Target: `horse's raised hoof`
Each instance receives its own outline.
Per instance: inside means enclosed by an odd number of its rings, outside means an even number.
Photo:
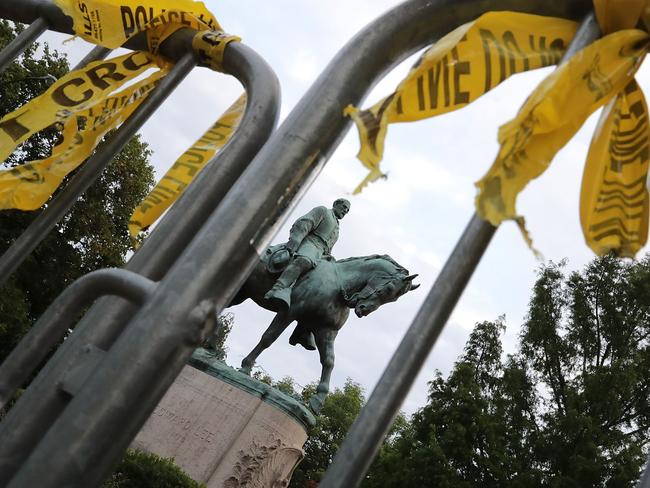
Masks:
[[[315,415],[319,415],[321,411],[323,405],[324,399],[324,397],[319,394],[314,394],[316,395],[311,396],[309,400],[309,405],[308,403],[309,408]]]

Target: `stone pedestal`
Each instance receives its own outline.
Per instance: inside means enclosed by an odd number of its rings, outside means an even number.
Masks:
[[[130,447],[151,452],[166,458],[170,458],[195,480],[206,484],[208,488],[286,487],[294,468],[303,456],[302,447],[307,438],[307,427],[314,424],[315,418],[300,402],[217,361],[212,360],[205,351],[198,350],[151,415]]]

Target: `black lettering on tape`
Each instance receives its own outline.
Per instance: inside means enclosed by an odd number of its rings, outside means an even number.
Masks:
[[[154,189],[147,197],[147,199],[155,205],[162,203],[163,201],[167,199],[168,198],[164,195],[160,195],[160,192],[156,189]]]
[[[376,116],[369,110],[360,111],[359,116],[365,129],[366,127],[368,143],[374,152],[377,153],[377,139],[380,127],[380,122],[386,111],[391,105],[392,101],[395,97],[395,93],[393,93],[385,98],[378,109]]]
[[[529,45],[531,49],[539,55],[541,67],[549,66],[558,62],[564,49],[563,43],[561,39],[555,39],[551,44],[551,50],[546,45],[547,38],[544,35],[537,38],[533,35],[529,35]]]
[[[161,190],[167,193],[172,196],[176,195],[176,193],[178,193],[173,190],[168,188],[160,183],[156,186],[156,190],[160,191]],[[166,176],[162,178],[164,179],[171,179],[167,176]]]
[[[209,44],[214,47],[218,46],[221,42],[221,38],[220,40],[214,33],[210,32],[206,32],[202,35],[201,40],[202,40],[208,44]]]
[[[187,173],[191,176],[195,175],[199,168],[196,167],[196,165],[200,165],[204,162],[205,158],[201,155],[189,150],[184,153],[183,157],[183,161],[177,161],[172,167],[173,169],[177,169],[181,166],[185,166],[190,169]],[[188,156],[192,156],[197,159],[194,161],[188,161],[186,160]]]
[[[444,96],[444,103],[446,107],[450,107],[450,90],[449,61],[446,55],[443,59],[436,63],[435,72],[433,67],[429,68],[428,73],[428,80],[429,108],[434,109],[438,108],[438,100],[441,88],[443,90]],[[440,82],[441,76],[442,74],[442,87]]]
[[[417,85],[418,107],[420,111],[421,111],[425,110],[424,89],[424,80],[422,75],[420,75],[417,79]]]
[[[518,44],[514,35],[511,31],[505,31],[502,37],[505,48],[508,55],[509,67],[509,74],[511,75],[517,72],[517,68],[515,54],[522,58],[522,71],[530,71],[530,62],[527,56],[522,51]]]
[[[135,31],[135,20],[131,8],[127,6],[121,6],[120,9],[122,24],[125,37],[130,37]]]
[[[135,10],[134,17],[136,26],[138,30],[143,30],[145,25],[147,22],[147,13],[145,7],[139,5]]]
[[[220,128],[224,128],[229,129],[233,127],[230,125],[224,124],[218,121],[211,127],[211,130],[219,129]]]
[[[630,106],[630,113],[634,115],[637,118],[641,118],[644,112],[644,107],[642,102],[641,101],[637,101]]]
[[[484,93],[490,90],[492,87],[505,80],[506,76],[505,69],[505,58],[502,45],[491,31],[486,29],[480,29],[479,34],[481,38],[484,53],[485,71],[485,78]],[[490,43],[496,48],[499,60],[499,81],[493,84],[492,79],[492,53],[490,47]]]
[[[442,59],[443,68],[444,90],[444,94],[445,106],[449,108],[450,102],[450,93],[449,78],[450,80],[449,73],[449,68],[448,59],[446,55]]]
[[[111,85],[108,81],[104,81],[108,78],[117,81],[125,80],[126,76],[120,73],[116,73],[117,65],[112,62],[105,62],[87,70],[87,75],[93,85],[102,90],[108,89]]]
[[[460,76],[470,74],[470,63],[466,61],[460,61],[457,48],[455,46],[451,51],[453,62],[454,60],[453,69],[454,75],[453,79],[454,101],[454,105],[464,104],[469,103],[469,92],[460,90]]]
[[[83,28],[84,34],[88,36],[92,36],[92,25],[88,11],[87,5],[83,2],[78,2],[78,7],[83,19]]]
[[[214,143],[223,141],[226,137],[226,136],[217,132],[209,131],[201,137],[200,141],[206,142],[209,143]]]
[[[180,15],[181,17],[181,24],[185,25],[190,26],[192,25],[191,21],[186,18],[186,12],[182,11]]]
[[[549,56],[551,57],[551,64],[558,64],[560,61],[566,49],[564,42],[561,38],[557,38],[551,42],[550,47],[550,52]]]
[[[18,122],[18,118],[24,114],[21,114],[14,117],[4,120],[0,122],[0,130],[3,130],[13,141],[17,141],[26,134],[30,132],[28,127],[25,126]]]
[[[171,190],[166,188],[172,195],[176,195],[183,191],[187,186],[187,183],[184,182],[180,180],[169,175],[165,175],[162,180],[168,180],[176,184],[176,188],[175,190]]]
[[[123,61],[123,66],[127,69],[131,71],[136,71],[145,66],[151,63],[150,57],[141,52],[134,52]],[[141,61],[138,63],[138,57],[141,57]]]
[[[83,98],[77,99],[72,98],[70,94],[66,93],[66,87],[73,86],[77,87],[82,85],[86,82],[80,78],[75,78],[62,84],[52,92],[51,97],[57,104],[69,107],[78,105],[91,98],[93,93],[92,90],[86,90],[81,94]]]

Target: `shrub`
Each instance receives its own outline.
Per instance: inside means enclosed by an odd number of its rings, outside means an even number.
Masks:
[[[192,479],[175,464],[172,459],[165,459],[153,454],[135,450],[128,450],[120,463],[109,479],[105,483],[102,488],[205,488],[205,485],[198,483]]]

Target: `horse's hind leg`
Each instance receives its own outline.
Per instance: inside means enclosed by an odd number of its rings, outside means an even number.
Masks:
[[[318,414],[329,391],[329,385],[334,365],[334,340],[338,331],[326,330],[320,330],[315,334],[316,344],[319,352],[322,369],[320,381],[317,387],[316,394],[310,398],[309,403],[311,409]]]
[[[278,313],[262,336],[259,342],[255,347],[242,361],[240,371],[249,374],[256,361],[257,357],[277,339],[291,322],[288,318],[286,313]]]

